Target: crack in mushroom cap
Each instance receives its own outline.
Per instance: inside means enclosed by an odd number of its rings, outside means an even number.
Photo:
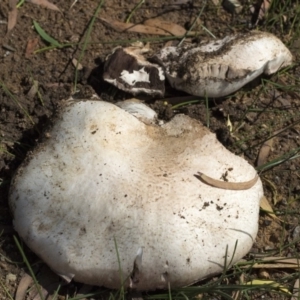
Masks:
[[[256,31],[252,31],[248,33],[229,36],[219,40],[215,40],[208,43],[200,43],[200,45],[190,45],[179,47],[167,47],[162,49],[152,60],[159,63],[165,68],[166,76],[172,87],[197,96],[222,97],[234,92],[255,78],[262,74],[271,74],[292,63],[292,55],[283,43],[276,37],[269,33]]]
[[[248,181],[256,175],[256,170],[242,158],[235,155],[223,147],[212,133],[197,121],[183,115],[177,115],[169,122],[163,125],[147,125],[131,114],[115,105],[101,101],[80,101],[69,104],[62,109],[50,133],[50,137],[38,146],[20,167],[11,184],[9,202],[14,218],[14,227],[26,244],[56,272],[65,279],[112,288],[121,288],[120,267],[125,281],[123,286],[143,290],[153,290],[159,288],[168,288],[168,283],[174,288],[185,286],[204,278],[223,271],[226,251],[226,261],[234,263],[245,255],[251,248],[257,233],[258,225],[259,203],[263,193],[261,181],[257,181],[252,188],[242,191],[224,190],[212,187],[199,180],[194,176],[199,171],[219,180],[226,178],[230,182]],[[120,259],[118,264],[117,249]]]

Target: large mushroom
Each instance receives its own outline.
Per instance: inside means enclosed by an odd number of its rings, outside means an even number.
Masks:
[[[14,227],[26,244],[58,274],[69,281],[73,279],[80,282],[112,288],[129,287],[139,290],[150,290],[169,287],[174,288],[189,285],[201,279],[220,272],[243,257],[251,248],[257,233],[258,225],[259,202],[263,194],[262,184],[253,167],[242,158],[225,149],[211,132],[197,121],[185,115],[177,115],[168,123],[161,125],[155,123],[156,115],[151,109],[135,101],[120,105],[123,109],[115,105],[101,101],[82,101],[70,103],[63,108],[49,133],[49,137],[32,152],[18,170],[11,184],[9,200],[14,219]]]
[[[162,49],[153,59],[159,62],[165,69],[165,73],[169,82],[172,87],[186,92],[196,96],[219,97],[225,96],[236,91],[255,78],[262,74],[272,74],[292,63],[292,55],[283,43],[276,37],[270,33],[257,31],[252,31],[247,33],[228,36],[222,39],[209,42],[203,42],[198,45],[192,44],[179,47],[167,47]]]

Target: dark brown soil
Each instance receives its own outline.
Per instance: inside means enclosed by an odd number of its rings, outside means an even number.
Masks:
[[[33,21],[37,21],[44,30],[62,44],[83,42],[87,32],[87,28],[99,2],[91,0],[78,1],[70,10],[71,1],[53,1],[61,8],[62,13],[26,2],[18,11],[17,24],[10,34],[6,36],[6,25],[2,21],[7,20],[9,9],[7,1],[0,2],[0,59],[1,63],[0,72],[0,170],[0,299],[9,299],[7,292],[14,296],[20,280],[27,270],[13,238],[12,218],[8,206],[8,193],[11,179],[14,173],[27,154],[45,135],[44,129],[62,100],[67,98],[74,93],[75,68],[72,62],[73,58],[79,59],[83,45],[53,49],[34,54],[26,58],[25,52],[28,41],[38,38],[37,49],[49,46],[38,34],[33,27]],[[273,208],[282,222],[277,221],[264,212],[261,213],[259,234],[253,249],[253,254],[265,254],[295,257],[299,251],[300,243],[300,232],[299,228],[300,212],[299,196],[300,188],[300,171],[299,159],[289,159],[291,151],[300,148],[299,77],[299,41],[291,31],[294,27],[292,17],[296,8],[290,3],[289,15],[281,18],[275,7],[269,12],[275,15],[273,23],[263,23],[259,29],[272,32],[287,44],[295,56],[295,64],[290,70],[269,77],[259,78],[235,94],[223,99],[209,99],[207,111],[205,99],[193,105],[184,105],[175,109],[171,107],[183,101],[146,99],[148,104],[157,110],[160,118],[167,120],[177,113],[185,113],[207,124],[223,144],[232,151],[243,156],[254,166],[262,143],[277,131],[285,129],[276,136],[267,162],[282,157],[281,163],[261,173],[266,195]],[[108,53],[117,45],[125,45],[127,40],[138,40],[154,37],[148,35],[114,31],[97,18],[81,63],[83,68],[79,73],[75,98],[89,97],[96,92],[106,101],[131,98],[128,94],[118,91],[102,81],[101,75],[102,63]],[[133,16],[131,22],[138,23],[157,16],[188,28],[201,10],[204,1],[151,1],[146,2]],[[200,18],[202,24],[217,37],[222,37],[228,34],[248,30],[252,15],[246,3],[241,14],[233,15],[209,1]],[[112,0],[105,3],[98,17],[124,21],[138,1],[118,1]],[[295,271],[288,269],[267,270],[272,280],[277,280]],[[36,272],[41,269],[42,263],[34,264],[39,260],[24,246],[27,257]],[[71,284],[64,287],[61,296],[73,295],[82,285]],[[167,97],[188,96],[167,87]],[[199,25],[195,30],[199,30],[198,40],[209,37],[206,31]],[[156,49],[163,46],[164,42],[151,42],[151,48]],[[30,92],[34,81],[38,82],[38,94]],[[254,271],[249,275],[253,278],[260,277],[259,272]],[[284,299],[284,297],[275,298],[266,293],[265,299]],[[229,119],[233,127],[232,133],[227,125]],[[288,287],[294,284],[291,280]]]

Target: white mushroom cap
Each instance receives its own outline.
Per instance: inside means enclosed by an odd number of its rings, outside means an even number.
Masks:
[[[131,114],[112,104],[100,101],[80,101],[69,105],[62,110],[50,134],[50,138],[40,145],[21,166],[12,182],[9,199],[14,218],[15,229],[31,249],[38,255],[57,273],[66,279],[111,288],[121,288],[120,268],[125,287],[130,286],[139,290],[152,290],[158,288],[167,288],[169,282],[172,288],[185,286],[223,270],[225,261],[235,263],[249,251],[257,234],[259,205],[263,192],[261,181],[257,181],[254,186],[246,190],[226,190],[210,186],[194,176],[198,171],[220,180],[225,177],[230,182],[250,181],[256,174],[255,169],[243,159],[225,149],[211,132],[197,121],[183,115],[177,115],[168,123],[162,126],[145,124]],[[117,251],[121,260],[118,264]]]
[[[262,74],[271,74],[292,63],[292,54],[278,38],[269,33],[256,31],[253,31],[248,33],[235,35],[226,37],[220,40],[216,40],[198,45],[191,45],[180,47],[167,47],[163,49],[156,55],[155,60],[159,61],[165,68],[166,76],[172,87],[197,96],[222,97],[234,92],[255,78]]]

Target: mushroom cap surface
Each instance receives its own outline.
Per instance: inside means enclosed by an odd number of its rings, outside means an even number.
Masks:
[[[267,32],[251,31],[251,32],[229,36],[219,40],[215,40],[208,43],[193,44],[180,47],[168,47],[164,48],[154,57],[154,61],[159,62],[165,69],[166,76],[172,87],[197,96],[218,97],[222,97],[234,92],[255,78],[262,74],[271,74],[292,63],[292,55],[283,43],[275,36]]]
[[[259,201],[263,194],[262,184],[259,179],[251,189],[240,191],[219,189],[204,183],[194,176],[198,171],[220,180],[225,177],[229,182],[240,182],[252,179],[257,171],[242,158],[235,155],[223,147],[212,133],[199,122],[184,115],[177,115],[169,122],[161,126],[145,124],[129,113],[115,105],[101,101],[80,101],[69,104],[62,109],[50,133],[50,137],[38,146],[20,167],[12,182],[9,201],[14,218],[14,227],[26,244],[58,274],[66,279],[111,288],[121,288],[120,269],[125,288],[129,286],[138,290],[150,290],[169,287],[176,288],[188,285],[223,270],[225,261],[234,263],[245,255],[251,248],[258,230]]]

